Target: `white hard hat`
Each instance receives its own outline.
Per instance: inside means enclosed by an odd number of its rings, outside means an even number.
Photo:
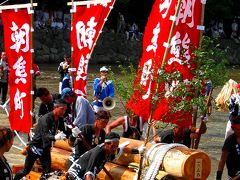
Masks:
[[[104,66],[100,68],[100,72],[104,71],[108,71],[108,69]]]

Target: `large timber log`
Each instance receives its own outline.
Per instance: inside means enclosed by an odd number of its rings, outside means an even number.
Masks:
[[[160,169],[173,176],[190,180],[197,179],[207,179],[210,173],[211,167],[209,158],[207,154],[200,150],[190,149],[186,147],[175,147],[168,150],[165,154]],[[127,168],[128,164],[133,162],[136,163],[140,162],[140,154],[130,154],[131,150],[139,148],[145,142],[126,138],[120,138],[120,144],[129,141],[129,144],[124,148],[124,152],[115,163],[106,163],[105,167],[110,170],[110,173],[115,177],[120,177],[116,179],[124,179],[129,180],[136,176],[136,173]],[[51,153],[52,157],[52,170],[67,170],[65,163],[71,153],[71,149],[65,141],[60,141],[62,142],[57,142],[57,148],[56,146],[53,148]],[[146,147],[146,157],[144,165],[146,167],[153,163],[156,158],[159,151],[164,144],[160,144],[156,145],[148,143]],[[103,170],[99,175],[99,179],[106,179],[106,175]]]
[[[105,164],[105,167],[114,178],[116,180],[132,180],[137,179],[138,174],[134,170],[127,167],[123,166],[113,163],[108,162],[108,163]],[[163,171],[159,171],[159,172],[156,178],[154,179],[159,180],[163,178],[172,177],[173,179],[173,176],[172,176],[167,173]],[[102,169],[98,174],[97,177],[98,180],[110,180],[110,179]]]
[[[71,152],[72,151],[72,147],[70,145],[69,147],[68,140],[57,140],[56,142],[55,140],[54,147],[66,150]]]
[[[108,163],[105,164],[105,167],[114,178],[114,179],[119,180],[131,180],[136,179],[137,173],[133,171],[124,166],[123,166],[113,163],[108,162]],[[110,179],[109,178],[103,170],[98,174],[97,179],[101,180],[105,179],[104,180]]]
[[[162,163],[162,170],[176,177],[182,177],[190,180],[193,179],[207,179],[210,173],[211,167],[211,163],[210,159],[206,153],[200,150],[190,149],[186,147],[175,147],[168,150],[164,157]],[[136,154],[124,153],[120,157],[116,162],[116,163],[121,165],[126,166],[131,162],[140,163],[140,155]],[[160,149],[163,144],[160,144],[154,148],[150,148],[154,145],[149,142],[146,147],[146,151],[148,155],[147,159],[145,161],[145,166],[149,166],[153,161]],[[143,143],[142,141],[134,140],[130,140],[126,138],[121,138],[120,143],[122,143],[126,141],[130,141],[130,144],[125,147],[125,148],[128,153],[130,149],[135,148],[139,148]]]
[[[51,155],[51,159],[52,161],[51,165],[52,169],[57,170],[62,170],[67,171],[68,169],[68,167],[66,163],[67,163],[67,159],[68,159],[71,153],[71,151],[69,151],[62,149],[54,147],[53,149],[52,147]]]

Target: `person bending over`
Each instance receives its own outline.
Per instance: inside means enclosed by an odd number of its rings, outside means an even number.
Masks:
[[[107,125],[106,130],[106,134],[110,133],[112,129],[117,128],[115,127],[122,126],[123,128],[123,130],[122,137],[136,139],[140,140],[142,135],[143,127],[144,122],[142,118],[138,116],[134,115],[125,115],[127,116],[122,116],[118,118],[114,121]]]
[[[33,166],[35,161],[39,158],[40,161],[42,166],[43,172],[41,177],[42,179],[47,178],[49,172],[50,174],[51,170],[51,148],[54,141],[57,140],[63,139],[67,136],[62,132],[61,132],[57,134],[56,135],[58,127],[58,122],[59,118],[63,117],[64,114],[67,108],[67,104],[64,100],[60,99],[54,102],[54,107],[52,112],[50,112],[39,118],[39,120],[34,130],[33,136],[31,141],[29,143],[29,147],[27,153],[27,155],[25,161],[24,169],[16,173],[14,180],[19,180],[30,172]]]
[[[100,110],[96,115],[96,119],[94,125],[90,124],[84,125],[79,129],[76,125],[76,127],[72,129],[72,136],[71,134],[68,140],[69,144],[74,147],[72,153],[69,158],[68,163],[69,166],[90,148],[93,148],[99,144],[103,143],[105,138],[105,133],[104,129],[109,121],[109,119],[111,116],[109,112],[102,110]],[[78,137],[80,133],[89,146],[87,148],[84,144],[80,138]]]
[[[119,144],[120,137],[117,133],[111,132],[107,135],[106,135],[104,143],[98,145],[94,148],[86,152],[77,160],[72,164],[68,171],[68,180],[81,180],[83,179],[88,180],[92,180],[96,178],[96,176],[101,170],[107,161],[110,161],[114,159],[114,155],[118,148]]]
[[[198,133],[204,134],[205,133],[207,128],[206,129],[206,125],[203,129],[202,127],[202,131],[200,133],[199,129],[195,128],[184,128],[180,126],[176,126],[172,129],[169,129],[160,133],[158,140],[155,140],[161,143],[179,143],[184,145],[190,148],[191,146],[191,139],[196,139],[196,138],[198,135]]]

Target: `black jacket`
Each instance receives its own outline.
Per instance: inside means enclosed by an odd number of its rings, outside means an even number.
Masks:
[[[52,141],[55,141],[55,136],[58,126],[58,121],[56,124],[53,118],[53,113],[51,112],[48,113],[39,118],[37,125],[34,130],[34,134],[32,140],[29,144],[39,148],[43,148],[43,149],[47,148],[51,148],[52,144]]]
[[[13,177],[11,169],[8,163],[7,162],[7,161],[3,155],[3,160],[1,157],[0,160],[0,180],[7,180],[5,179],[12,180],[13,178]]]

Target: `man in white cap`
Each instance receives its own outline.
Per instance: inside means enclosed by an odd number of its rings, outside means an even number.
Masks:
[[[108,69],[104,66],[100,68],[100,77],[96,78],[94,81],[93,88],[94,92],[94,96],[93,107],[96,112],[103,107],[102,101],[107,97],[114,97],[114,87],[112,81],[107,79],[107,77]]]

